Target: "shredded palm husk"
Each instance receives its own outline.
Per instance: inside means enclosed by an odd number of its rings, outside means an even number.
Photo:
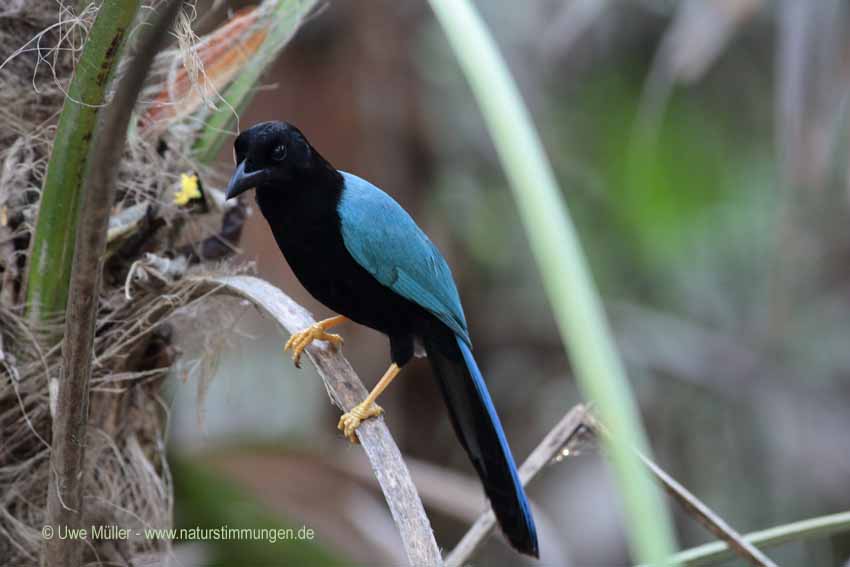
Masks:
[[[171,526],[173,495],[164,452],[168,405],[160,398],[160,386],[178,356],[170,320],[176,315],[200,308],[187,273],[233,271],[218,264],[232,246],[215,236],[227,223],[240,225],[245,212],[226,208],[210,182],[209,171],[191,159],[192,134],[201,122],[197,117],[161,125],[153,136],[136,122],[130,133],[119,175],[102,290],[91,385],[90,426],[86,442],[84,525],[167,528]],[[41,546],[48,487],[51,431],[51,392],[55,392],[61,359],[61,343],[50,339],[63,324],[60,319],[38,328],[24,317],[23,300],[28,247],[57,122],[75,66],[97,11],[97,4],[63,3],[56,0],[10,1],[0,6],[0,557],[9,565],[37,564]],[[127,563],[128,559],[168,553],[170,542],[131,536],[128,540],[95,541],[86,548],[86,563]],[[187,75],[196,81],[205,74],[193,49],[198,39],[182,19],[174,46],[156,63],[162,70],[192,64]],[[183,180],[197,174],[205,191],[200,199],[174,201]],[[154,83],[145,92],[157,92]],[[186,89],[187,97],[199,89]]]

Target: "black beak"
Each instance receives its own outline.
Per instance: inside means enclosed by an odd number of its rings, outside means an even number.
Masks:
[[[237,167],[227,186],[226,193],[226,199],[230,199],[250,189],[254,188],[266,178],[266,170],[262,169],[245,174],[245,166],[246,160],[243,160]]]

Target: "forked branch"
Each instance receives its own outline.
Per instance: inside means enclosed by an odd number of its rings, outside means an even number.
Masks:
[[[651,460],[637,451],[638,457],[651,474],[688,514],[692,516],[725,544],[727,548],[752,565],[759,567],[776,567],[775,563],[749,541],[743,537],[705,504]],[[607,431],[583,405],[576,405],[565,416],[545,437],[520,468],[520,480],[525,486],[553,459],[569,451],[570,443],[583,431],[594,437],[609,435]],[[470,557],[496,526],[492,509],[488,508],[477,520],[446,560],[446,566],[458,567],[466,563]]]

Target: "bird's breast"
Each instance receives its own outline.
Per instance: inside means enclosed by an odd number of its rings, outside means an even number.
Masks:
[[[344,243],[339,215],[336,210],[324,211],[295,205],[284,208],[279,201],[265,205],[258,199],[261,210],[268,221],[279,248],[302,286],[315,298],[330,309],[355,321],[389,335],[400,334],[414,336],[422,318],[431,318],[420,308],[383,285],[353,258]]]

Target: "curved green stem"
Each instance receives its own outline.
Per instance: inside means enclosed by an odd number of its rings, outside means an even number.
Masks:
[[[429,0],[458,58],[480,107],[509,180],[558,325],[566,347],[574,364],[578,381],[585,395],[596,403],[600,417],[612,433],[607,444],[622,497],[632,550],[640,562],[663,563],[674,550],[672,523],[659,491],[630,447],[646,454],[648,444],[631,390],[608,328],[601,300],[595,288],[575,231],[550,164],[517,87],[488,30],[468,0]]]
[[[139,0],[104,0],[99,10],[78,63],[61,113],[41,195],[26,276],[27,313],[33,320],[41,320],[64,312],[67,301],[81,191],[96,119],[104,103],[128,28],[132,22],[139,6]]]

